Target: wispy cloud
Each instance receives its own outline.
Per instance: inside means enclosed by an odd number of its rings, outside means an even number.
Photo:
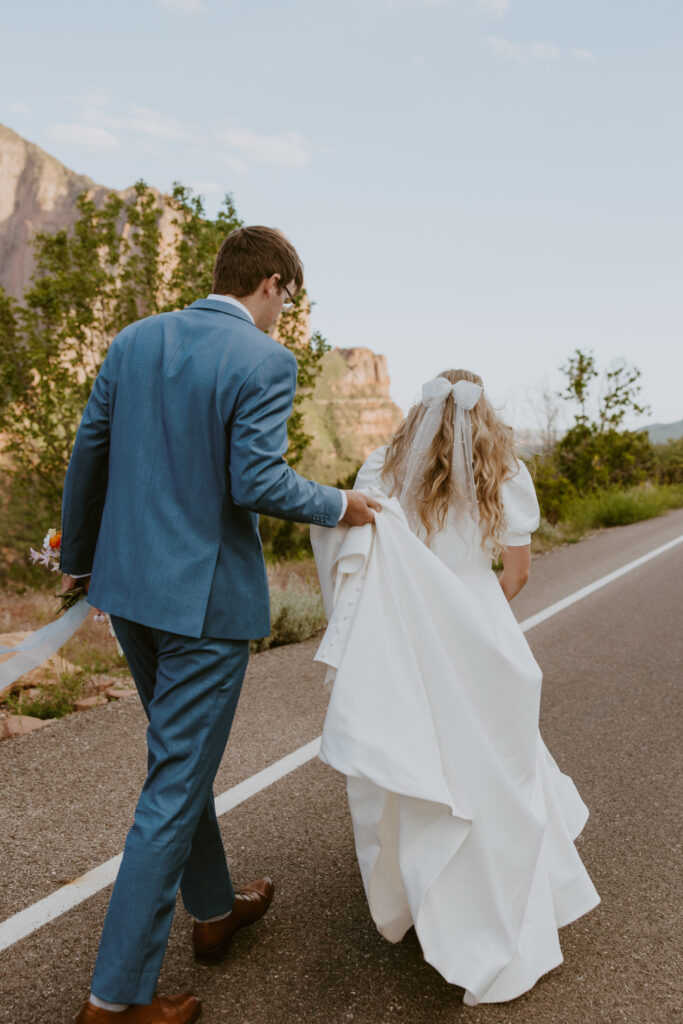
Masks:
[[[28,113],[29,109],[25,103],[21,101],[17,101],[7,105],[7,108],[10,112],[19,114],[22,113]]]
[[[184,141],[188,140],[192,137],[191,133],[184,129],[176,119],[153,109],[131,103],[127,117],[112,117],[102,114],[101,119],[106,126],[114,129],[131,131],[135,133],[161,139]]]
[[[477,6],[483,11],[497,20],[501,20],[510,8],[510,0],[476,0]]]
[[[166,9],[176,12],[190,14],[198,13],[206,9],[205,5],[202,0],[157,0],[158,5]]]
[[[225,167],[238,174],[246,173],[252,164],[266,164],[287,168],[304,168],[310,163],[312,154],[309,145],[301,135],[294,132],[277,134],[238,128],[209,130],[193,125],[191,130],[174,117],[161,111],[139,104],[130,104],[119,113],[112,113],[106,96],[90,94],[79,98],[71,121],[53,125],[49,133],[55,141],[85,146],[92,150],[109,150],[118,146],[124,138],[127,145],[135,145],[139,151],[161,155],[165,148],[172,153],[174,144],[191,141],[198,146],[211,149]],[[204,191],[208,193],[221,187],[215,182],[204,182]]]
[[[80,145],[92,150],[109,150],[115,148],[120,144],[118,138],[105,128],[98,125],[85,123],[61,123],[53,125],[50,129],[50,136],[55,142],[62,143]]]
[[[596,58],[594,53],[586,49],[571,48],[570,51],[571,56],[580,61],[589,62],[595,61]]]
[[[427,63],[427,61],[423,54],[415,53],[410,56],[411,63],[417,66],[425,66]]]
[[[235,158],[235,150],[245,161],[300,168],[310,164],[311,154],[303,138],[295,133],[280,135],[261,134],[246,130],[220,130],[215,133],[216,139],[230,151],[226,156]]]
[[[487,37],[486,42],[493,54],[500,58],[518,62],[543,61],[548,62],[557,61],[561,55],[561,51],[559,47],[553,44],[541,42],[534,42],[527,44],[515,44],[501,37]]]

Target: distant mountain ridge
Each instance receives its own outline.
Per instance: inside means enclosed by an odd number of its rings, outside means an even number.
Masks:
[[[653,424],[641,429],[643,433],[647,431],[651,444],[664,444],[671,440],[677,440],[683,437],[683,419],[669,424]]]

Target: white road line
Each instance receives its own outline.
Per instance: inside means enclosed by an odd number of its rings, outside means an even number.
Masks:
[[[89,898],[114,881],[122,858],[119,854],[54,892],[45,898],[0,923],[0,951],[4,950]],[[216,811],[220,817],[316,757],[320,746],[320,736],[307,744],[287,755],[261,771],[228,790],[216,798]],[[675,539],[626,564],[521,622],[521,628],[525,632],[656,557],[683,542],[683,534]]]
[[[123,854],[119,854],[52,893],[48,896],[11,917],[0,924],[0,951],[7,948],[84,901],[115,881]]]
[[[675,539],[626,564],[620,568],[547,607],[540,612],[522,621],[520,625],[524,632],[543,622],[567,608],[654,558],[683,542],[683,534]]]
[[[59,889],[43,899],[0,923],[0,951],[2,951],[84,901],[115,881],[122,858],[119,854]],[[270,765],[266,768],[223,793],[215,800],[217,816],[223,815],[317,756],[320,746],[320,736],[312,741]]]
[[[320,748],[320,736],[277,761],[266,768],[217,797],[215,801],[217,815],[221,816],[266,788],[317,756]]]

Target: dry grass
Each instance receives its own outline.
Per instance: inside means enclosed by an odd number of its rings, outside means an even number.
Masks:
[[[107,624],[94,623],[91,615],[73,637],[60,651],[63,658],[90,674],[110,673],[126,668],[125,660],[118,655],[115,641],[110,635]],[[0,634],[37,630],[57,617],[57,601],[55,595],[56,590],[14,590],[7,588],[0,592]]]
[[[26,714],[38,717],[60,717],[71,710],[73,700],[80,696],[90,696],[99,692],[104,677],[108,677],[110,686],[113,677],[128,677],[128,669],[125,659],[119,656],[116,644],[106,623],[95,623],[92,614],[58,653],[75,669],[70,678],[60,677],[56,671],[47,671],[45,685],[38,683],[38,690],[20,692],[29,680],[20,680],[4,703],[0,700],[0,717],[10,714]],[[308,638],[324,626],[325,620],[314,561],[309,561],[274,564],[268,567],[272,610],[272,629],[270,637],[254,642],[253,650],[263,650],[269,647],[301,641]],[[0,634],[34,631],[54,620],[57,614],[57,580],[55,576],[55,585],[43,590],[30,589],[22,586],[0,590]],[[121,678],[122,685],[129,685]]]

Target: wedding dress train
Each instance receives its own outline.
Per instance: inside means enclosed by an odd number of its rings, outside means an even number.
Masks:
[[[334,681],[321,744],[321,759],[345,775],[358,859],[371,914],[381,934],[394,943],[414,924],[425,958],[449,981],[464,988],[466,1004],[505,1001],[519,996],[563,960],[556,931],[599,904],[599,897],[573,845],[589,814],[570,777],[561,773],[541,739],[538,723],[542,675],[475,535],[452,521],[429,549],[410,529],[398,501],[375,489],[371,492],[383,506],[374,526],[311,530],[329,622],[316,658],[329,666],[328,677]],[[508,542],[526,543],[537,512],[532,482],[521,471],[507,488]],[[356,485],[367,491],[381,483],[382,449],[368,461]]]

